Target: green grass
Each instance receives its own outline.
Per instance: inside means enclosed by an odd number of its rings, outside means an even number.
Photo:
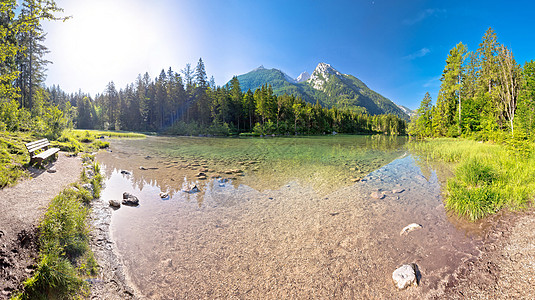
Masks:
[[[69,299],[86,297],[89,289],[84,279],[97,274],[97,264],[89,245],[89,227],[87,223],[90,210],[89,201],[95,197],[80,185],[89,181],[87,177],[80,182],[64,190],[52,200],[39,227],[39,246],[40,250],[37,268],[33,276],[25,281],[23,291],[12,298],[15,299]],[[95,185],[92,190],[99,190],[102,179],[98,173],[90,182]],[[90,160],[89,168],[94,171],[100,171],[99,167]]]
[[[409,144],[410,148],[418,152],[429,160],[440,160],[448,162],[453,162],[456,169],[454,177],[449,179],[446,188],[445,207],[473,221],[495,213],[505,208],[512,210],[523,209],[531,205],[535,194],[535,154],[532,150],[534,145],[527,141],[506,141],[500,145],[460,139],[436,139]]]
[[[27,168],[29,161],[29,155],[24,145],[25,143],[38,139],[32,135],[27,133],[17,132],[18,133],[4,132],[0,131],[0,189],[14,184],[21,178],[28,177],[28,173],[24,170]]]
[[[131,132],[113,131],[91,130],[72,129],[74,130],[70,130],[70,131],[75,137],[79,137],[81,138],[91,136],[93,137],[93,139],[100,137],[117,138],[144,138],[147,136],[144,134]]]

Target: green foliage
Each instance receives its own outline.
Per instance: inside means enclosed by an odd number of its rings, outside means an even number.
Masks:
[[[27,177],[28,175],[25,169],[29,161],[29,156],[25,147],[24,144],[35,139],[33,136],[27,133],[17,132],[18,133],[4,132],[0,132],[0,189],[16,183],[21,178]]]
[[[483,37],[482,42],[476,52],[467,52],[466,46],[460,43],[449,52],[441,80],[441,86],[436,104],[429,110],[429,99],[424,97],[419,110],[432,111],[430,118],[420,112],[414,120],[415,124],[411,124],[412,135],[419,137],[441,137],[472,136],[481,134],[486,137],[490,137],[499,131],[514,135],[514,127],[519,126],[524,133],[531,134],[531,129],[535,129],[533,119],[535,112],[534,100],[535,92],[535,64],[527,62],[524,71],[515,61],[512,52],[504,46],[499,44],[493,30],[489,28]],[[499,134],[495,138],[503,138]]]
[[[520,137],[514,137],[502,132],[504,139],[503,145],[479,142],[471,140],[449,139],[439,139],[408,144],[413,149],[429,160],[439,160],[458,163],[454,177],[449,180],[446,189],[445,207],[471,220],[476,220],[498,211],[503,208],[513,209],[523,209],[529,205],[535,195],[535,183],[532,179],[535,175],[535,156],[533,143]]]

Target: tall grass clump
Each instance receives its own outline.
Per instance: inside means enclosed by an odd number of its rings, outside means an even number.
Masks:
[[[456,176],[447,181],[447,196],[445,200],[445,208],[455,210],[459,215],[464,216],[473,221],[481,218],[496,211],[500,208],[499,202],[500,198],[499,194],[495,189],[493,182],[497,177],[495,172],[492,167],[473,158],[470,158],[462,163],[456,170]]]
[[[526,140],[519,140],[514,138],[504,139],[501,144],[460,139],[438,139],[412,143],[408,146],[421,156],[430,160],[439,160],[453,163],[455,169],[455,176],[449,179],[445,191],[445,207],[473,221],[487,216],[505,208],[512,210],[523,209],[531,205],[535,196],[535,154],[533,144]]]

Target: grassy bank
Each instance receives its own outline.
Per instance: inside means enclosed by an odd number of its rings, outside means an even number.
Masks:
[[[29,173],[25,170],[29,167],[29,154],[24,144],[33,141],[44,138],[34,133],[24,132],[12,132],[0,131],[0,189],[15,184],[19,179],[28,177]],[[90,130],[65,130],[57,140],[50,140],[52,147],[56,147],[63,151],[74,153],[90,152],[109,147],[109,142],[101,140],[105,137],[110,138],[145,138],[144,134],[128,132],[102,131]]]
[[[469,140],[443,138],[410,143],[409,147],[416,151],[429,160],[440,160],[455,163],[455,176],[449,179],[446,188],[445,207],[471,220],[477,220],[505,208],[513,210],[523,209],[530,205],[535,195],[535,156],[532,150],[534,145],[527,141],[517,142],[512,141],[501,144],[486,143]]]
[[[87,223],[91,200],[99,197],[102,179],[99,166],[92,156],[84,155],[84,170],[81,176],[80,182],[64,190],[52,200],[39,227],[39,259],[36,271],[33,276],[25,281],[23,291],[11,299],[63,299],[82,298],[88,293],[88,286],[85,280],[97,274],[97,265],[89,246],[89,227]]]

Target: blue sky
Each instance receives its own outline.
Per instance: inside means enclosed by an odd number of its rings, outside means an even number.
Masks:
[[[85,91],[94,95],[102,92],[109,81],[114,81],[121,88],[134,81],[139,73],[147,72],[155,78],[163,67],[180,71],[188,62],[194,66],[201,56],[205,63],[208,76],[213,75],[218,85],[223,85],[234,75],[243,74],[260,65],[281,70],[296,78],[303,70],[311,73],[319,62],[326,62],[343,73],[355,75],[373,89],[399,104],[415,109],[427,91],[436,99],[447,54],[458,42],[464,42],[472,52],[476,50],[487,28],[492,27],[497,34],[499,42],[511,48],[518,63],[535,59],[535,3],[528,1],[421,1],[416,0],[376,1],[266,1],[222,0],[218,1],[124,0],[55,0],[73,18],[65,22],[46,23],[45,29],[48,33],[46,44],[51,51],[47,58],[54,63],[48,66],[47,85],[58,84],[67,92]]]

